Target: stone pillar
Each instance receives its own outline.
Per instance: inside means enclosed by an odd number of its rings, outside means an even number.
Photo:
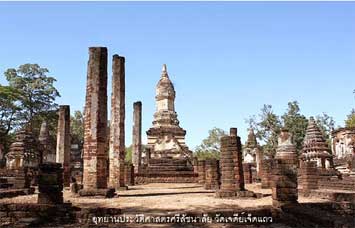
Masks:
[[[245,183],[250,184],[254,181],[251,180],[253,179],[252,172],[252,164],[250,163],[243,163],[243,167],[244,179]]]
[[[45,163],[39,165],[38,189],[39,190],[38,199],[38,204],[48,204],[55,205],[63,203],[63,173],[62,164],[58,163]]]
[[[198,183],[200,184],[204,184],[205,182],[205,177],[206,179],[205,173],[205,169],[206,161],[204,160],[199,160],[198,163],[198,168],[197,166],[198,172]]]
[[[239,136],[237,134],[237,128],[231,128],[230,131],[230,143],[229,150],[231,150],[233,154],[234,164],[234,172],[236,184],[236,190],[239,191],[244,191],[245,189],[244,177],[242,161],[242,151],[241,140]]]
[[[52,163],[56,162],[56,156],[55,152],[52,147],[52,145],[50,141],[49,129],[48,128],[47,122],[43,122],[41,125],[39,137],[39,141],[41,145],[43,150],[42,157],[42,162],[52,162]]]
[[[232,197],[236,196],[236,185],[234,169],[234,156],[233,151],[229,148],[232,148],[231,141],[231,137],[229,136],[225,136],[221,138],[220,166],[221,176],[221,183],[220,190],[216,192],[216,197],[223,198],[228,197]]]
[[[260,179],[261,179],[262,173],[261,175],[262,171],[263,155],[263,151],[259,148],[257,148],[256,151],[256,166],[257,178]]]
[[[142,146],[142,141],[141,137],[142,131],[142,104],[139,100],[138,102],[134,102],[133,107],[134,112],[133,115],[133,123],[134,121],[133,129],[132,142],[133,140],[132,147],[132,162],[134,166],[134,172],[137,173],[140,171],[141,162]]]
[[[262,168],[261,183],[261,188],[263,189],[270,188],[271,186],[271,182],[272,174],[271,176],[272,166],[272,161],[270,160],[265,160],[264,159]]]
[[[193,159],[193,165],[194,173],[198,173],[198,159],[199,158],[195,157]]]
[[[84,189],[103,189],[107,188],[107,181],[108,169],[107,171],[108,155],[106,150],[107,130],[107,49],[104,47],[91,47],[89,50],[89,56],[87,80],[85,109],[84,114],[84,143],[83,162],[84,166],[83,175],[83,185]]]
[[[206,177],[205,186],[204,184],[205,189],[211,189],[216,190],[219,188],[219,184],[218,167],[218,160],[214,159],[209,159],[207,160],[206,161]]]
[[[64,178],[64,186],[69,188],[70,184],[70,149],[71,145],[70,132],[70,106],[68,105],[60,105],[58,114],[59,116],[58,120],[57,135],[56,163],[60,163],[63,165],[64,173],[63,172]]]
[[[125,166],[125,183],[130,186],[133,186],[134,184],[134,168],[133,164],[126,163]]]
[[[312,161],[308,161],[308,162],[301,161],[300,163],[299,174],[299,178],[298,182],[300,186],[300,189],[305,196],[307,196],[311,190],[318,189],[318,180],[319,178],[317,170],[317,166],[316,162]]]
[[[286,130],[282,130],[278,139],[278,145],[275,157],[275,164],[273,168],[272,192],[273,206],[276,207],[280,207],[285,205],[289,205],[297,203],[298,198],[297,185],[297,155],[295,146],[291,143],[291,134]]]
[[[118,189],[122,190],[126,188],[125,181],[125,141],[125,58],[117,55],[113,55],[112,70],[113,71],[112,78],[112,85],[111,108],[110,145],[109,153],[110,163],[110,168],[109,185],[117,190]]]

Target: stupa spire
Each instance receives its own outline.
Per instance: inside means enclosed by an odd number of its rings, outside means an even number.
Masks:
[[[163,64],[162,69],[162,77],[167,77],[168,79],[168,75],[167,68],[166,64]]]

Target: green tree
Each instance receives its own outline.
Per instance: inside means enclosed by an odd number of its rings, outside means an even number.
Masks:
[[[299,105],[297,101],[293,101],[288,103],[288,107],[287,112],[283,114],[281,118],[282,118],[284,127],[291,133],[293,138],[292,139],[295,145],[298,152],[300,152],[302,148],[303,140],[304,139],[308,123],[307,119],[304,115],[300,114],[300,110]]]
[[[9,86],[18,91],[20,95],[19,100],[19,106],[20,110],[16,112],[16,120],[22,121],[22,125],[27,124],[33,132],[38,133],[40,125],[43,120],[47,121],[50,126],[56,123],[56,113],[57,105],[54,100],[61,95],[53,85],[56,80],[54,77],[50,77],[46,75],[49,71],[45,68],[41,68],[38,64],[25,64],[16,69],[8,69],[4,74],[9,84]]]
[[[253,129],[255,133],[257,138],[265,143],[262,147],[265,153],[270,156],[274,156],[276,152],[277,145],[278,135],[281,129],[281,122],[279,116],[274,113],[272,109],[272,105],[265,104],[261,109],[261,113],[257,116],[252,116],[245,121],[248,123],[249,127]]]
[[[0,144],[4,145],[4,150],[7,151],[10,143],[11,143],[13,136],[13,135],[9,133],[18,125],[18,122],[15,114],[20,110],[16,101],[18,100],[19,95],[18,91],[8,86],[4,86],[0,85]]]
[[[317,124],[321,131],[328,144],[329,148],[331,148],[331,133],[335,126],[335,122],[333,118],[326,113],[324,111],[321,115],[317,115],[315,119]]]
[[[219,158],[220,152],[221,142],[220,144],[221,137],[225,136],[228,134],[223,130],[216,127],[210,130],[209,129],[209,134],[207,138],[203,140],[201,144],[195,148],[195,155],[198,159],[215,158]]]
[[[355,128],[355,109],[352,109],[351,113],[348,116],[347,114],[347,119],[345,121],[345,127],[354,128]]]
[[[71,124],[70,129],[71,127],[71,133],[72,141],[77,142],[75,143],[83,144],[84,140],[84,117],[82,112],[77,110],[73,113],[75,114],[71,116]]]

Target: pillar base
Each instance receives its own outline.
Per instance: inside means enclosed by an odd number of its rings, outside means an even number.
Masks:
[[[219,198],[231,198],[236,196],[236,191],[224,190],[220,190],[216,192],[216,197]]]
[[[128,190],[128,186],[121,186],[115,189],[118,191],[124,191]]]
[[[90,188],[86,188],[88,189],[82,189],[78,192],[81,197],[93,196],[97,197],[96,196],[108,198],[111,198],[115,196],[115,190],[114,188],[100,189]]]

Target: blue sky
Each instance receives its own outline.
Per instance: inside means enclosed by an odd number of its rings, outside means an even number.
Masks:
[[[176,109],[182,127],[187,130],[186,140],[192,150],[207,136],[208,130],[216,126],[227,130],[231,127],[238,127],[242,140],[246,140],[247,128],[245,120],[249,116],[258,113],[263,104],[272,104],[276,113],[281,114],[286,110],[288,101],[298,100],[302,111],[307,117],[325,112],[334,117],[337,125],[343,125],[345,117],[355,105],[354,96],[352,92],[355,88],[355,2],[336,3],[288,2],[279,3],[255,2],[230,2],[226,3],[186,2],[125,3],[121,2],[95,3],[76,2],[48,3],[43,2],[31,3],[12,3],[0,2],[0,71],[26,63],[37,63],[50,70],[50,75],[57,78],[56,86],[62,95],[58,103],[71,105],[71,111],[83,109],[85,96],[86,72],[88,57],[88,46],[107,46],[109,51],[109,79],[111,75],[111,59],[113,54],[126,56],[126,145],[131,143],[133,102],[139,100],[143,101],[143,132],[150,128],[155,108],[155,87],[160,75],[162,64],[166,62],[170,77],[174,83],[177,94]],[[6,84],[5,78],[0,75],[0,84]]]

